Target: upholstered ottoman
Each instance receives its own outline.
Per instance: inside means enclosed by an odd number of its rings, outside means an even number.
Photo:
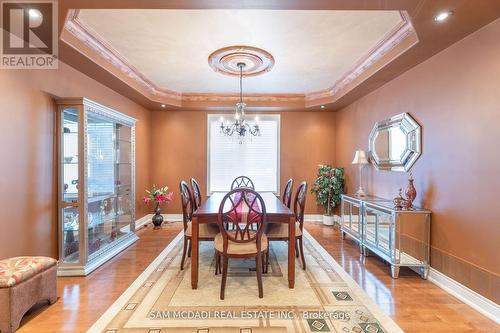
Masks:
[[[0,333],[9,333],[13,332],[17,329],[24,314],[34,305],[39,301],[46,300],[51,304],[55,303],[57,299],[56,277],[57,263],[56,259],[45,257],[17,257],[0,260]]]

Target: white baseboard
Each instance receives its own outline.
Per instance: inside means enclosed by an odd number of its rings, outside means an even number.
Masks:
[[[181,214],[162,214],[164,218],[167,222],[181,222],[183,218]],[[305,214],[304,219],[305,222],[322,222],[322,215],[318,214]],[[149,214],[137,220],[136,221],[136,229],[138,229],[144,225],[150,222],[153,215],[154,214]],[[336,221],[338,221],[339,217],[335,215]]]
[[[182,222],[183,220],[183,215],[181,214],[163,214],[163,215],[167,222]]]
[[[474,291],[451,278],[435,269],[431,267],[430,268],[428,276],[428,280],[447,292],[460,300],[482,314],[496,322],[498,324],[500,324],[500,305],[499,305]],[[418,262],[418,260],[406,254],[401,254],[401,256],[407,262]],[[416,272],[420,274],[420,272],[416,270]]]
[[[321,222],[322,220],[322,215],[318,214],[305,214],[304,217],[304,221],[307,222]]]
[[[141,218],[137,220],[136,219],[135,226],[136,230],[149,223],[153,223],[151,221],[153,214],[147,214]],[[162,214],[164,221],[169,222],[179,222],[183,220],[182,214]]]
[[[447,276],[431,267],[429,273],[428,280],[452,295],[498,324],[500,324],[500,305],[497,304],[472,290]]]
[[[322,222],[323,220],[323,215],[319,214],[305,214],[304,217],[304,221],[307,222]],[[336,223],[340,220],[340,217],[338,215],[334,215],[334,219]]]
[[[138,230],[143,226],[150,222],[151,222],[151,218],[153,215],[154,214],[149,214],[147,215],[146,215],[141,218],[136,220],[135,225],[135,229]]]

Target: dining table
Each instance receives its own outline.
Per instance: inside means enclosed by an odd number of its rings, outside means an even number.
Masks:
[[[296,244],[295,237],[295,224],[296,222],[294,213],[272,192],[258,192],[261,196],[264,202],[266,211],[267,223],[284,223],[288,224],[288,282],[289,288],[294,288],[295,280],[295,248]],[[226,193],[220,192],[216,192],[209,196],[206,201],[201,204],[192,216],[191,260],[191,283],[192,289],[197,289],[198,283],[199,257],[199,225],[205,223],[216,223],[218,218],[219,207]]]

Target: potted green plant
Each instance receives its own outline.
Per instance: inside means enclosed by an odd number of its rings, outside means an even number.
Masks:
[[[324,207],[323,224],[330,226],[334,224],[333,208],[341,202],[341,194],[343,194],[344,188],[344,169],[333,167],[330,165],[319,164],[318,167],[318,174],[311,191],[316,197],[316,203]]]

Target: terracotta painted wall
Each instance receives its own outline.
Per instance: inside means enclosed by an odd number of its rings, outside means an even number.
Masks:
[[[348,171],[348,191],[355,191],[357,172],[350,163],[357,148],[367,149],[370,130],[375,122],[402,112],[410,112],[423,127],[423,154],[412,169],[416,180],[417,204],[432,209],[431,261],[433,267],[500,304],[500,261],[498,257],[498,246],[500,231],[500,206],[498,198],[500,163],[499,145],[500,141],[499,117],[500,77],[500,20],[497,20],[337,113],[336,124],[336,163]],[[393,198],[397,193],[398,188],[406,186],[407,173],[379,172],[371,167],[366,178],[369,192],[382,197]]]
[[[0,258],[24,255],[40,255],[57,256],[57,222],[56,218],[57,195],[55,185],[57,177],[55,165],[54,130],[55,105],[51,96],[64,97],[87,97],[138,119],[136,156],[137,164],[136,184],[139,197],[150,182],[150,128],[151,112],[145,109],[68,66],[61,63],[59,70],[0,70],[0,154],[1,158],[0,169]],[[145,207],[138,204],[137,218],[145,215]]]
[[[152,181],[160,185],[167,184],[174,191],[175,199],[171,206],[167,208],[166,213],[181,213],[178,184],[181,179],[188,181],[191,177],[195,177],[200,183],[204,195],[206,193],[207,173],[207,113],[199,111],[153,111],[152,116],[152,140],[154,147],[152,153]],[[311,185],[315,178],[318,163],[334,163],[335,135],[334,120],[336,114],[327,112],[309,112],[281,112],[281,159],[280,163],[281,191],[289,177],[295,178],[296,184],[304,179]],[[306,204],[306,213],[311,214],[321,214],[322,210],[315,205],[313,196],[309,194]]]

